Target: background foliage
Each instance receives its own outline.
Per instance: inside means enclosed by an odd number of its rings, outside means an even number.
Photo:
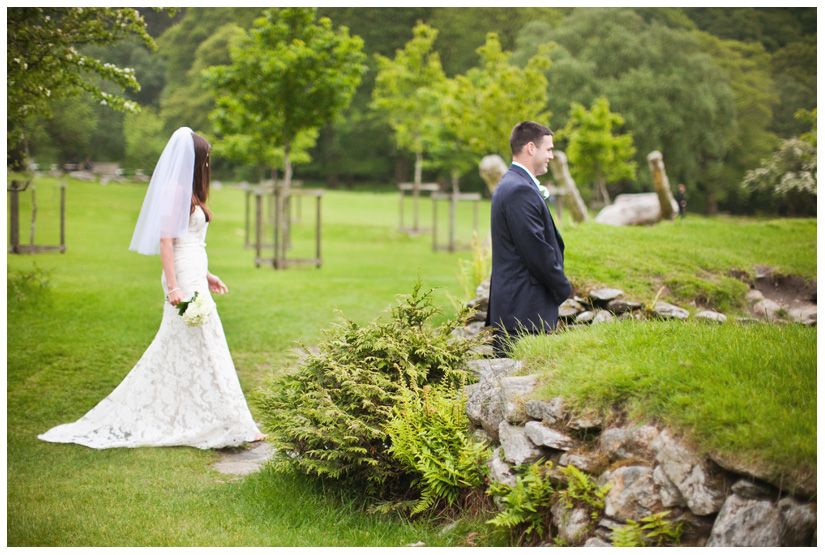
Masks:
[[[796,112],[816,109],[816,8],[808,8],[352,8],[318,8],[318,14],[363,39],[368,68],[341,120],[324,122],[308,162],[298,167],[297,179],[326,181],[329,187],[369,184],[375,188],[391,188],[392,184],[411,180],[415,154],[396,146],[391,127],[370,105],[380,60],[374,54],[390,58],[410,40],[418,20],[439,32],[433,46],[448,79],[469,77],[481,68],[477,49],[485,45],[489,33],[495,33],[502,52],[512,53],[510,63],[523,68],[548,40],[557,43],[548,55],[552,63],[544,69],[550,128],[561,129],[566,125],[572,101],[587,107],[602,94],[625,122],[618,134],[632,133],[636,149],[637,179],[624,179],[609,185],[611,195],[651,189],[646,157],[653,149],[662,151],[671,184],[685,183],[690,211],[747,213],[784,210],[776,198],[758,194],[739,185],[747,171],[757,169],[785,139],[792,139],[807,131],[810,125],[793,117]],[[112,83],[90,82],[102,91],[157,110],[165,138],[182,124],[214,137],[208,115],[216,106],[201,71],[210,66],[230,63],[230,40],[244,30],[250,30],[261,8],[181,8],[173,15],[140,9],[149,36],[159,45],[156,52],[138,38],[78,48],[81,54],[124,68],[132,68],[141,90],[123,90]],[[146,133],[120,113],[101,108],[93,99],[80,97],[60,106],[65,100],[49,99],[52,117],[31,121],[31,152],[38,163],[63,163],[74,158],[116,162],[128,168],[144,161],[127,149],[128,135]],[[434,165],[425,171],[424,181],[448,180],[455,169],[460,170],[462,189],[486,191],[475,167],[453,153],[455,161]],[[256,178],[254,164],[224,159],[212,168],[217,179]],[[480,140],[504,140],[485,131],[475,131]],[[79,137],[68,137],[65,130],[77,130]]]

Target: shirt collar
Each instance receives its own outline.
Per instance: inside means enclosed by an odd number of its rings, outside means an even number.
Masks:
[[[537,188],[540,186],[540,183],[536,177],[523,165],[513,160],[512,164],[522,169],[527,172],[527,173],[535,184]]]

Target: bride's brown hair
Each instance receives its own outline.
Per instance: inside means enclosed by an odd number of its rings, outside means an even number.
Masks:
[[[210,145],[203,137],[195,133],[192,134],[195,151],[195,156],[192,195],[192,202],[190,213],[194,212],[196,206],[200,206],[204,212],[207,220],[211,222],[212,218],[212,214],[206,205],[209,194],[210,186]]]

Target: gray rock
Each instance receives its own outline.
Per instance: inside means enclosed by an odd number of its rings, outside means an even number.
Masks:
[[[489,298],[489,295],[491,279],[492,278],[488,277],[476,288],[475,295],[478,298]]]
[[[649,458],[649,448],[651,444],[659,434],[659,430],[652,426],[645,425],[638,427],[612,428],[602,431],[599,440],[601,449],[609,459],[614,460],[625,459],[635,457],[644,459]]]
[[[526,401],[526,413],[531,418],[552,424],[564,420],[564,402],[562,397],[556,397],[549,401],[535,400]]]
[[[454,330],[454,332],[458,332],[462,336],[466,338],[470,338],[474,337],[483,331],[486,327],[483,321],[475,321],[468,323],[465,327]]]
[[[798,308],[793,308],[789,310],[789,316],[791,320],[797,323],[808,326],[817,326],[817,309],[816,305],[806,305]]]
[[[247,449],[226,449],[219,461],[213,464],[214,469],[224,474],[243,475],[247,475],[259,471],[264,464],[271,459],[274,453],[274,449],[272,445],[266,442],[259,442],[252,447]]]
[[[589,511],[584,508],[579,507],[575,507],[571,509],[566,508],[561,502],[556,502],[551,509],[554,524],[558,532],[557,537],[568,544],[577,544],[581,542],[587,534],[591,521]]]
[[[501,403],[500,388],[497,381],[492,379],[465,386],[466,400],[465,410],[469,419],[474,425],[482,426],[485,431],[494,441],[498,440],[499,423],[504,420],[504,411]]]
[[[722,324],[727,322],[727,317],[723,314],[717,312],[711,311],[702,311],[694,315],[696,319],[705,321],[714,322]]]
[[[653,469],[646,466],[623,466],[602,474],[597,481],[598,485],[613,484],[605,497],[605,513],[607,517],[620,522],[624,522],[628,519],[638,520],[664,509],[658,490],[653,478]]]
[[[609,518],[604,517],[599,520],[595,533],[600,538],[608,542],[612,542],[612,535],[613,531],[624,526],[624,523],[618,522]]]
[[[606,459],[598,456],[597,454],[585,451],[586,452],[575,453],[567,452],[563,453],[558,462],[558,467],[563,467],[572,466],[584,472],[593,474],[606,465]]]
[[[594,302],[606,303],[624,295],[624,291],[613,288],[603,288],[601,289],[591,290],[588,294],[589,299]]]
[[[687,319],[689,316],[689,311],[671,304],[659,301],[654,305],[653,311],[662,318],[667,319]]]
[[[587,412],[587,413],[575,416],[566,424],[569,428],[582,431],[595,430],[602,427],[602,421],[595,412]]]
[[[621,321],[628,320],[635,320],[639,321],[643,319],[641,314],[638,312],[625,312],[620,314],[617,319]]]
[[[584,547],[613,547],[612,544],[605,541],[598,537],[591,537],[584,543]]]
[[[751,313],[758,318],[769,321],[776,321],[780,319],[778,315],[782,308],[778,303],[770,299],[764,299],[751,306]]]
[[[514,472],[508,464],[502,460],[501,455],[502,448],[500,447],[494,450],[493,454],[487,463],[488,468],[490,472],[489,477],[491,482],[500,482],[512,488],[516,486],[516,480]]]
[[[538,377],[534,375],[526,376],[510,376],[501,378],[500,383],[500,394],[503,407],[505,420],[511,423],[516,424],[522,423],[527,419],[525,398],[534,391],[538,384]]]
[[[772,277],[773,272],[779,269],[779,267],[771,267],[757,264],[753,264],[756,280],[770,278]]]
[[[642,303],[619,299],[615,299],[608,302],[605,308],[609,311],[617,315],[623,314],[631,311],[640,309],[642,307]]]
[[[591,325],[614,322],[615,318],[609,311],[605,310],[598,310],[591,321]]]
[[[539,460],[542,456],[542,451],[528,438],[523,428],[512,426],[505,421],[501,421],[498,434],[504,454],[504,460],[516,466],[524,464],[528,464]]]
[[[746,300],[750,306],[765,298],[761,291],[755,289],[751,289],[746,295]]]
[[[559,307],[559,318],[567,320],[573,318],[585,310],[584,306],[572,298],[567,298]]]
[[[734,493],[726,499],[713,526],[707,547],[779,547],[782,543],[783,522],[782,515],[778,508],[768,501],[742,498]]]
[[[578,446],[577,442],[568,436],[564,434],[546,426],[540,422],[530,421],[525,424],[524,428],[524,432],[529,439],[537,446],[543,446],[558,450],[565,451],[569,450]]]
[[[466,364],[468,369],[481,381],[489,379],[499,378],[517,373],[522,369],[523,361],[506,358],[496,358],[494,359],[484,359],[468,360]]]
[[[595,218],[595,222],[614,226],[637,225],[648,225],[658,223],[662,218],[660,201],[656,193],[639,193],[637,194],[625,194],[619,195],[614,199],[614,203],[603,208]],[[675,200],[670,198],[673,212],[678,212]]]
[[[790,497],[785,497],[778,502],[777,506],[783,518],[784,528],[782,543],[784,547],[808,546],[812,546],[812,540],[815,541],[816,525],[817,521],[815,507],[811,504],[801,503]]]
[[[664,472],[660,464],[654,469],[653,478],[654,482],[659,488],[659,494],[664,507],[672,507],[681,506],[686,507],[684,499],[681,493],[674,483],[670,480]]]
[[[724,485],[721,479],[716,479],[709,465],[695,455],[680,442],[673,438],[668,430],[663,430],[651,444],[651,448],[664,473],[676,486],[684,498],[687,505],[694,514],[701,515],[707,515],[717,512],[724,501]]]
[[[749,480],[740,479],[731,487],[731,491],[744,498],[759,499],[765,499],[772,496],[771,490],[766,487]]]
[[[589,310],[579,314],[575,319],[575,323],[580,324],[586,324],[592,322],[596,315],[596,311]]]

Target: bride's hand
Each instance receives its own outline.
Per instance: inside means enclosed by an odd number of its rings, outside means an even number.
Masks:
[[[178,290],[174,290],[167,295],[167,299],[173,307],[177,305],[177,304],[186,300],[182,292],[179,288]]]
[[[207,279],[209,286],[210,292],[223,295],[224,293],[228,292],[228,287],[216,276],[211,274],[207,274]]]

